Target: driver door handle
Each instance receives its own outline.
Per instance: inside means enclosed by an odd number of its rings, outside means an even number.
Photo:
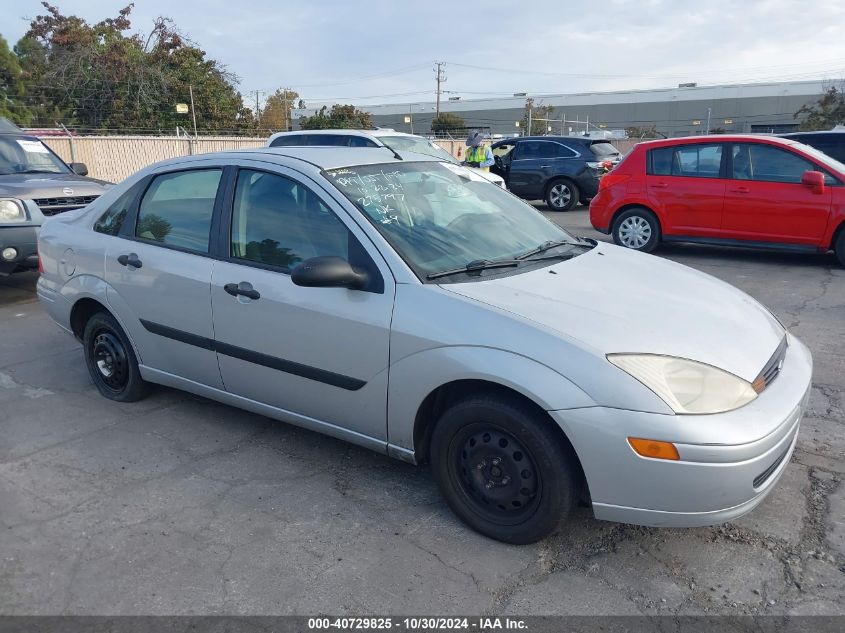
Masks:
[[[224,291],[233,296],[243,296],[253,300],[258,300],[261,296],[259,292],[253,288],[249,282],[242,282],[238,283],[228,283],[223,286]]]
[[[142,268],[142,263],[135,252],[118,256],[117,260],[120,265],[132,268]]]
[[[649,186],[653,188],[657,188],[662,189],[668,188],[668,183],[663,182],[659,182],[659,183],[650,184]]]
[[[750,189],[747,187],[736,187],[738,188],[731,189],[730,192],[733,193],[740,193],[745,194],[750,192]]]

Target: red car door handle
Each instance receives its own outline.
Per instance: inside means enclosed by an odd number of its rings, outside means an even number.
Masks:
[[[668,183],[660,182],[662,183],[659,183],[651,184],[650,187],[663,189],[668,188]]]
[[[750,189],[746,187],[737,187],[739,188],[731,189],[730,192],[733,193],[740,193],[744,194],[750,192]]]

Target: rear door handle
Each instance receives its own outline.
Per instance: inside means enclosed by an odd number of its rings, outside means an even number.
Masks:
[[[650,187],[655,188],[663,189],[668,188],[668,183],[664,183],[662,182],[660,183],[656,183],[649,185]]]
[[[750,193],[750,189],[746,187],[739,187],[734,189],[728,190],[732,193],[741,193],[743,194]]]
[[[228,283],[224,285],[224,291],[233,296],[243,296],[253,300],[258,300],[261,296],[259,292],[253,288],[249,282],[242,282],[238,283]]]
[[[138,269],[142,267],[142,263],[135,252],[118,256],[117,260],[120,265]]]

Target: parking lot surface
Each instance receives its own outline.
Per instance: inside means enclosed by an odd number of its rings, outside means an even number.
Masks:
[[[656,253],[733,283],[769,307],[814,352],[815,368],[812,395],[795,455],[774,493],[754,512],[731,525],[685,530],[652,529],[595,521],[584,507],[563,531],[535,546],[507,546],[475,534],[451,515],[428,472],[342,442],[183,393],[161,388],[140,404],[117,404],[100,397],[87,377],[80,345],[53,325],[34,298],[34,273],[0,280],[0,614],[297,614],[332,613],[449,614],[845,614],[845,316],[845,274],[832,257],[695,246],[671,246]],[[585,209],[547,215],[578,234],[606,239],[591,230]]]

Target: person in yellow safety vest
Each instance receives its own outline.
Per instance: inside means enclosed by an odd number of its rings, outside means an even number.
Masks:
[[[490,146],[484,143],[484,138],[481,132],[475,131],[470,134],[466,142],[467,150],[464,162],[465,165],[481,169],[484,171],[489,171],[489,167],[494,164],[494,158]]]

